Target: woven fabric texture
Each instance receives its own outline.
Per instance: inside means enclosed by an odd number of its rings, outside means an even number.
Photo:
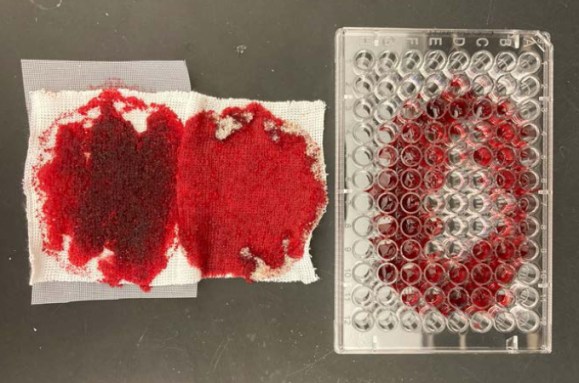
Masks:
[[[51,159],[47,158],[39,162],[43,149],[54,144],[54,136],[49,135],[46,141],[46,132],[50,131],[55,121],[75,121],[78,116],[71,112],[82,106],[99,95],[101,90],[51,92],[42,90],[30,92],[30,125],[31,131],[24,183],[24,187],[27,198],[27,210],[29,225],[31,273],[30,284],[35,285],[48,282],[97,282],[104,278],[98,267],[98,261],[102,256],[96,257],[87,263],[82,273],[71,273],[65,248],[60,256],[49,255],[43,249],[43,235],[47,232],[41,219],[42,213],[43,197],[33,185],[36,168]],[[252,101],[241,99],[220,99],[193,92],[184,92],[174,91],[150,93],[132,90],[121,89],[122,97],[135,97],[143,101],[148,105],[166,105],[183,122],[199,112],[209,110],[218,114],[230,107],[244,107]],[[320,150],[320,172],[325,180],[325,170],[322,153],[323,123],[325,106],[323,102],[290,101],[288,102],[260,102],[261,105],[277,117],[302,128]],[[182,246],[178,245],[168,248],[166,255],[169,260],[167,266],[151,281],[150,286],[170,286],[194,284],[202,278],[200,270],[190,266]],[[305,241],[305,253],[298,261],[294,262],[282,273],[265,274],[255,280],[282,282],[300,281],[304,283],[310,283],[317,280],[309,252],[311,229]],[[137,131],[146,131],[147,113],[126,113],[125,118],[131,122]],[[229,275],[216,275],[212,277],[226,277]]]

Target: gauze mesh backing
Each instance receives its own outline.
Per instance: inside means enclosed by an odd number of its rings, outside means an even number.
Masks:
[[[55,119],[64,113],[76,109],[98,95],[99,90],[81,92],[69,91],[54,92],[36,91],[31,93],[31,136],[25,181],[25,190],[28,196],[29,224],[32,275],[30,281],[31,285],[54,281],[71,281],[88,282],[100,280],[102,276],[97,267],[98,258],[94,258],[87,265],[88,275],[77,275],[68,273],[54,257],[46,254],[42,250],[42,223],[37,219],[31,219],[35,214],[39,214],[41,205],[40,198],[31,184],[32,168],[35,159],[40,150],[39,134],[49,128]],[[233,106],[244,106],[253,101],[245,99],[221,99],[204,95],[194,92],[179,92],[175,91],[150,93],[121,89],[121,93],[126,97],[134,96],[149,104],[153,103],[166,105],[184,122],[190,117],[203,110],[212,110],[219,113],[225,108]],[[323,136],[323,119],[326,105],[321,101],[260,102],[263,106],[279,118],[296,123],[302,127],[322,149]],[[200,278],[200,271],[190,266],[181,247],[168,250],[169,264],[150,284],[155,287],[166,286],[187,285],[198,282]],[[310,236],[305,243],[306,254],[298,261],[294,263],[289,271],[284,274],[264,280],[274,282],[296,282],[311,283],[318,279],[309,254]],[[145,123],[145,119],[133,120],[126,116],[138,130]]]
[[[120,62],[28,60],[22,60],[23,83],[29,119],[31,124],[30,92],[43,89],[51,91],[72,90],[79,91],[114,86],[118,86],[152,92],[167,90],[190,91],[190,80],[185,61],[142,61]],[[157,286],[147,293],[143,292],[136,286],[128,285],[118,288],[94,282],[64,281],[58,278],[40,283],[31,278],[32,292],[32,304],[57,303],[92,300],[104,300],[134,298],[152,298],[197,297],[197,283]],[[27,210],[29,225],[29,237],[31,254],[38,245],[31,228],[31,199],[27,197]],[[29,162],[33,147],[29,145],[29,154],[27,158],[26,171],[29,175]],[[31,126],[31,143],[34,138],[32,124]]]

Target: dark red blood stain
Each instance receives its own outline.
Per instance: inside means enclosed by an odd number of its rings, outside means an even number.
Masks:
[[[49,254],[63,250],[63,236],[69,236],[71,241],[68,257],[71,265],[81,267],[107,249],[113,254],[100,259],[97,263],[106,283],[118,286],[123,280],[140,285],[143,290],[148,290],[151,282],[167,265],[166,252],[173,242],[176,219],[175,189],[177,166],[177,155],[182,132],[182,125],[176,115],[165,106],[156,105],[146,121],[147,129],[140,133],[114,107],[117,102],[126,104],[123,111],[144,110],[148,105],[135,97],[125,97],[115,90],[106,90],[77,111],[85,117],[84,121],[58,125],[55,146],[51,149],[52,159],[38,170],[38,188],[47,196],[43,208],[47,232],[43,247]],[[88,112],[95,109],[101,113],[95,120],[88,117]],[[83,122],[91,122],[93,127],[85,128]]]
[[[366,191],[376,198],[388,190],[391,199],[398,198],[398,210],[378,213],[373,219],[379,235],[371,240],[377,243],[388,237],[390,250],[398,248],[396,254],[389,254],[388,264],[379,267],[378,278],[391,285],[400,293],[402,302],[414,307],[418,304],[416,296],[421,296],[425,305],[436,306],[445,316],[457,309],[470,313],[480,310],[491,310],[494,305],[509,306],[514,298],[509,288],[524,258],[533,257],[536,250],[527,246],[527,236],[536,231],[537,224],[527,219],[527,214],[537,208],[537,203],[532,196],[537,191],[539,180],[526,164],[534,164],[536,155],[529,146],[538,136],[537,129],[531,124],[519,124],[513,117],[516,105],[507,99],[496,102],[469,92],[465,77],[456,76],[439,99],[431,100],[425,104],[425,113],[414,119],[395,118],[392,122],[398,129],[391,142],[379,149],[378,153],[390,154],[395,153],[405,154],[416,149],[423,154],[418,166],[403,156],[400,161],[392,160],[393,154],[388,157],[388,168],[378,175],[378,185]],[[442,234],[444,218],[435,207],[445,203],[436,201],[451,170],[455,172],[469,166],[469,161],[480,168],[468,176],[470,184],[491,201],[496,210],[480,212],[493,224],[490,234],[478,240],[473,237],[467,249],[449,248],[444,240],[436,244]],[[413,270],[417,264],[422,271],[421,283],[406,275],[407,270]],[[417,196],[422,205],[417,209],[407,200],[409,195]],[[423,228],[419,234],[414,231],[417,226]],[[378,160],[380,165],[385,166],[386,162]]]
[[[423,231],[430,237],[435,237],[443,233],[444,229],[444,223],[441,218],[440,218],[436,216],[433,216],[429,218],[424,222]]]
[[[481,98],[474,102],[473,107],[473,116],[479,119],[486,119],[491,117],[494,111],[494,107],[493,103],[489,100],[485,98]]]
[[[398,202],[395,195],[391,193],[386,192],[381,195],[378,199],[378,208],[385,213],[392,213],[396,210],[398,206]]]
[[[394,170],[390,169],[385,169],[379,173],[377,181],[380,188],[384,190],[390,190],[394,188],[398,183],[398,176],[396,172]]]
[[[404,165],[411,167],[415,167],[419,165],[422,159],[422,154],[418,148],[414,146],[408,146],[402,150],[401,155],[401,160]]]
[[[179,236],[191,264],[201,269],[204,278],[228,275],[250,279],[256,268],[258,258],[271,268],[276,269],[284,266],[284,252],[292,259],[302,258],[306,240],[327,201],[324,182],[315,177],[312,168],[315,164],[315,159],[307,155],[308,139],[302,135],[285,132],[281,127],[285,123],[273,115],[259,104],[253,103],[244,108],[228,108],[218,117],[222,120],[230,119],[241,127],[222,140],[216,138],[217,124],[214,112],[201,112],[187,122],[179,157],[178,193],[179,209]],[[241,254],[243,249],[249,250],[250,256]],[[284,240],[288,244],[284,250]]]
[[[400,250],[403,257],[410,261],[413,261],[419,258],[421,251],[420,243],[412,239],[409,239],[404,242],[401,247]]]
[[[401,137],[408,143],[415,143],[420,139],[422,134],[422,130],[420,126],[414,123],[406,123],[402,128],[401,133]]]
[[[468,293],[464,288],[456,287],[449,291],[448,296],[448,301],[450,305],[458,309],[462,309],[466,307],[469,303],[469,297]]]
[[[395,265],[388,263],[387,263],[383,265],[378,269],[378,275],[381,280],[385,283],[389,284],[395,281],[398,277],[398,270]]]

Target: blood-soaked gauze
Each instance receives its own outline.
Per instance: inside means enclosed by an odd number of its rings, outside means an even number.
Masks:
[[[180,150],[177,186],[179,213],[179,237],[190,262],[207,277],[228,275],[258,280],[284,273],[298,259],[302,257],[306,240],[321,215],[326,204],[326,199],[321,154],[315,142],[296,125],[280,120],[258,103],[253,103],[244,108],[227,108],[219,115],[209,111],[198,113],[187,122]]]
[[[248,280],[312,281],[316,278],[307,252],[310,237],[327,204],[324,164],[319,144],[300,124],[288,118],[301,112],[316,114],[317,119],[323,119],[323,103],[270,103],[272,107],[286,112],[286,116],[276,116],[263,105],[242,100],[220,100],[193,93],[170,92],[150,93],[109,89],[102,91],[76,92],[33,92],[31,100],[31,122],[33,126],[25,181],[30,221],[32,283],[50,281],[100,281],[114,286],[130,283],[147,290],[152,286],[194,283],[202,277],[242,277]],[[46,116],[54,116],[47,123]]]

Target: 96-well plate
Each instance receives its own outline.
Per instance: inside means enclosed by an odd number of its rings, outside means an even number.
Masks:
[[[551,337],[552,47],[547,34],[533,31],[420,30],[344,28],[336,33],[337,180],[336,185],[336,293],[335,348],[340,353],[448,352],[551,352]]]

